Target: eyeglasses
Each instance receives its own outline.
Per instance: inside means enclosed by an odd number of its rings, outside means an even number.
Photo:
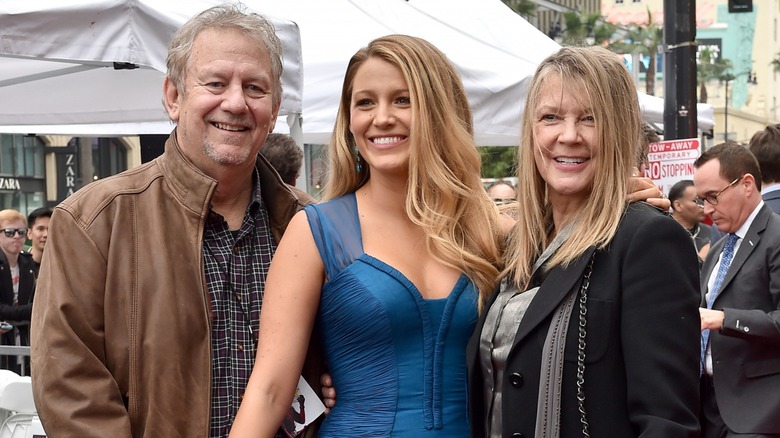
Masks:
[[[511,203],[516,201],[516,199],[514,198],[492,198],[493,202],[497,205],[503,205]]]
[[[27,228],[4,228],[3,231],[6,237],[11,238],[18,234],[19,237],[24,237],[26,236]]]
[[[697,197],[694,201],[698,204],[703,206],[703,202],[705,201],[714,206],[718,204],[718,197],[729,188],[734,186],[739,181],[744,177],[744,175],[737,178],[731,182],[728,186],[716,193],[702,197]]]

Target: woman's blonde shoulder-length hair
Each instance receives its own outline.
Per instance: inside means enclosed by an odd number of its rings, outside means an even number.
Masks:
[[[427,249],[442,263],[464,272],[479,287],[481,305],[497,283],[501,239],[496,209],[481,184],[481,159],[474,143],[471,110],[459,74],[441,51],[423,39],[404,35],[390,35],[375,39],[351,58],[346,71],[337,118],[328,150],[329,167],[324,194],[324,199],[332,199],[357,190],[371,177],[369,167],[364,163],[360,172],[356,171],[355,141],[349,129],[351,113],[353,82],[357,71],[368,58],[377,58],[399,68],[407,84],[411,103],[412,121],[410,128],[410,156],[405,209],[412,221],[425,230]]]
[[[546,197],[546,183],[535,166],[534,148],[538,148],[534,134],[537,117],[536,110],[541,89],[550,77],[559,77],[565,92],[572,92],[586,111],[590,111],[595,119],[598,160],[587,201],[574,219],[576,223],[572,233],[547,264],[547,268],[572,262],[592,245],[602,249],[614,237],[624,211],[631,168],[636,165],[637,152],[641,141],[641,119],[637,93],[629,73],[618,56],[602,47],[565,47],[543,61],[537,69],[529,89],[522,124],[523,133],[518,156],[518,166],[520,210],[517,223],[510,236],[505,273],[512,276],[518,287],[526,287],[531,277],[533,264],[547,245],[548,228],[552,222],[552,209]]]

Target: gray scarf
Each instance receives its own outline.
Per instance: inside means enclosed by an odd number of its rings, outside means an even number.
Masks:
[[[570,292],[556,310],[553,316],[543,347],[540,382],[537,405],[535,438],[558,438],[560,434],[560,416],[561,394],[565,342],[571,315],[577,295],[576,289]],[[570,235],[574,226],[574,222],[563,229],[553,240],[536,262],[534,266],[534,272],[542,266],[560,247]]]

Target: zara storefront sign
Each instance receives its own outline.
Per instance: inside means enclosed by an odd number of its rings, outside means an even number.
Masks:
[[[57,201],[61,201],[71,195],[77,190],[78,176],[78,166],[79,162],[76,147],[57,147],[50,150],[55,153],[57,173]]]
[[[21,191],[21,186],[19,180],[15,178],[0,177],[0,190],[9,191]]]
[[[645,176],[652,180],[664,194],[668,194],[669,190],[676,182],[686,179],[693,179],[694,171],[693,163],[700,155],[700,143],[698,138],[672,140],[650,143],[648,150],[648,164],[645,170]]]
[[[75,154],[71,153],[72,154],[66,154],[65,173],[64,181],[65,179],[66,196],[72,195],[76,189],[76,165]]]

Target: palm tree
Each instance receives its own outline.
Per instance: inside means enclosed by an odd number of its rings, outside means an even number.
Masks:
[[[608,22],[599,14],[587,14],[583,15],[577,12],[570,11],[562,13],[564,24],[562,44],[567,45],[590,45],[594,44],[599,45],[609,44],[615,32],[616,28],[614,24]]]
[[[724,81],[733,79],[728,72],[732,69],[732,64],[730,60],[717,56],[710,48],[703,48],[699,53],[699,57],[697,65],[697,81],[699,85],[699,103],[707,103],[708,95],[705,84],[713,80]]]
[[[663,28],[654,23],[651,12],[648,7],[647,14],[647,23],[643,25],[637,24],[633,24],[629,25],[624,40],[614,43],[609,47],[614,51],[620,53],[648,55],[649,61],[647,68],[645,80],[646,84],[646,94],[655,96],[656,63],[658,48],[663,42]]]

